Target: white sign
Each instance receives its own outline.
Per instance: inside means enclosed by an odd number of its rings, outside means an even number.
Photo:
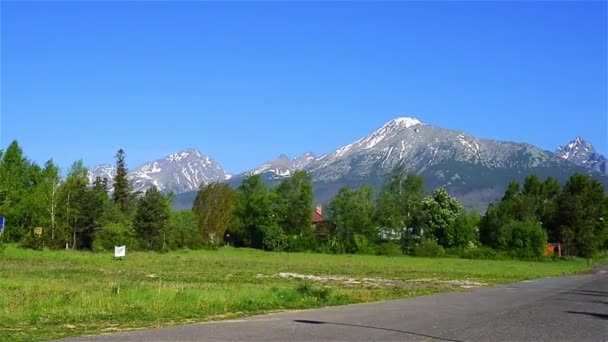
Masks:
[[[115,246],[115,257],[117,258],[121,257],[125,257],[126,253],[126,246]]]

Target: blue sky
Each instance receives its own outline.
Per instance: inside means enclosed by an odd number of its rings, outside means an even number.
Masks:
[[[1,2],[1,110],[0,147],[17,138],[29,157],[41,163],[51,157],[64,168],[81,157],[88,166],[111,161],[119,147],[125,148],[130,168],[184,148],[195,147],[210,155],[231,173],[251,169],[281,153],[293,155],[308,151],[323,154],[362,137],[396,116],[413,116],[429,124],[463,130],[480,137],[531,143],[550,151],[578,135],[590,140],[602,154],[608,152],[607,2],[388,2],[276,3],[131,2]]]

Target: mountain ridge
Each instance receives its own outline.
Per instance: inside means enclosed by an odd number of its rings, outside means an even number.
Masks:
[[[445,186],[468,207],[483,210],[487,204],[500,198],[510,180],[522,181],[527,174],[536,174],[542,177],[552,176],[563,182],[571,173],[578,172],[590,174],[608,184],[608,177],[593,169],[578,165],[572,160],[529,144],[478,138],[464,131],[447,129],[427,124],[413,117],[399,117],[389,121],[369,134],[349,144],[344,145],[331,152],[318,157],[310,152],[291,158],[283,154],[251,170],[231,176],[226,174],[216,162],[194,149],[187,149],[165,157],[165,163],[179,163],[178,173],[183,176],[173,181],[177,172],[173,172],[172,183],[154,176],[166,168],[157,161],[148,163],[129,173],[138,190],[154,185],[165,191],[177,192],[176,201],[181,203],[178,207],[189,207],[199,184],[215,181],[226,182],[235,188],[247,176],[257,174],[269,185],[276,184],[300,169],[310,173],[314,183],[316,201],[326,204],[341,186],[358,186],[366,183],[378,189],[387,173],[400,164],[409,172],[414,172],[423,176],[429,188]],[[184,153],[195,156],[200,164],[212,165],[199,173],[195,167],[183,165]],[[98,170],[100,174],[108,173],[109,165],[101,165]],[[182,183],[189,184],[185,188]]]

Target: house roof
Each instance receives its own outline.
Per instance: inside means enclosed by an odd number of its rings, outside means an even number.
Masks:
[[[312,215],[312,222],[314,223],[323,222],[327,220],[322,216],[322,215],[315,211],[314,211]]]

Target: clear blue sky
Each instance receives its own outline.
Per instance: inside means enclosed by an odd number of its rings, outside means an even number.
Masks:
[[[82,157],[88,166],[111,161],[117,148],[124,147],[130,168],[183,148],[195,147],[212,156],[229,172],[246,171],[281,153],[292,155],[307,151],[322,154],[362,137],[396,116],[414,116],[427,123],[466,131],[480,137],[531,143],[549,151],[579,135],[591,141],[603,153],[608,152],[607,88],[607,2],[529,2],[275,3],[133,2],[1,2],[1,108],[0,147],[17,138],[30,158],[41,163],[51,157],[63,167]]]

